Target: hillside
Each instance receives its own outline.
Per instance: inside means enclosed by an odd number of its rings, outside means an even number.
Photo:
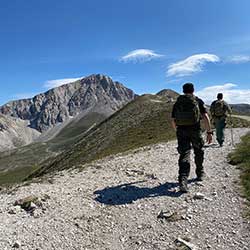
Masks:
[[[44,142],[39,142],[8,152],[0,154],[0,169],[2,168],[0,175],[0,184],[9,183],[20,181],[28,176],[30,177],[40,176],[48,172],[60,170],[77,166],[90,161],[101,158],[105,156],[127,151],[142,146],[170,140],[176,136],[170,125],[170,114],[173,104],[172,99],[167,96],[149,95],[144,95],[131,102],[119,111],[107,119],[97,114],[92,113],[82,119],[74,119],[51,140]],[[250,126],[249,122],[235,117],[232,124],[236,127],[245,127]]]
[[[175,138],[175,133],[171,126],[171,112],[173,103],[173,99],[165,95],[144,95],[137,98],[133,101],[104,121],[98,126],[89,131],[86,136],[81,139],[67,151],[59,155],[55,158],[50,158],[41,164],[39,169],[29,176],[29,178],[37,177],[48,173],[78,166],[84,163],[92,161],[107,156],[123,152],[143,146],[170,140]],[[233,116],[232,121],[228,126],[239,127],[250,127],[250,122]]]
[[[0,184],[15,182],[20,181],[35,170],[35,175],[39,175],[51,170],[69,168],[75,165],[111,154],[122,152],[141,146],[158,142],[159,141],[166,141],[174,137],[174,133],[169,122],[172,103],[168,98],[155,95],[144,95],[133,101],[107,119],[96,113],[92,113],[83,118],[75,119],[66,126],[52,139],[48,141],[34,143],[24,147],[0,154]]]
[[[242,140],[240,144],[238,144],[234,151],[230,153],[229,157],[230,159],[230,163],[234,165],[239,165],[239,166],[241,170],[241,176],[240,174],[242,184],[244,189],[245,196],[250,202],[250,149],[250,132],[243,137],[242,136]]]
[[[37,130],[37,132],[42,133],[41,140],[45,141],[55,136],[65,126],[72,122],[75,117],[77,123],[79,119],[83,121],[85,116],[101,116],[106,118],[135,98],[136,96],[133,91],[118,82],[113,81],[110,77],[98,74],[86,77],[79,80],[50,90],[44,93],[37,95],[31,99],[27,99],[12,101],[0,107],[0,114],[2,114],[6,117],[10,117],[24,121],[27,124],[26,127],[31,129],[23,129],[23,136],[24,138],[29,136],[29,132],[32,129]],[[10,138],[15,137],[14,132],[8,134]],[[4,144],[0,150],[9,149]],[[6,138],[6,134],[4,138],[0,132],[0,140]],[[20,140],[19,147],[28,143],[21,144],[22,140]],[[23,128],[23,125],[16,129],[19,130]],[[12,143],[12,148],[14,148],[16,144]],[[99,119],[95,122],[98,123]]]
[[[54,159],[49,159],[43,163],[41,168],[36,171],[30,177],[40,176],[47,172],[60,170],[74,166],[109,155],[127,151],[138,147],[163,141],[167,141],[174,138],[175,134],[170,124],[170,112],[172,108],[172,102],[167,98],[163,96],[151,95],[145,95],[140,97],[128,104],[123,108],[107,119],[98,126],[89,131],[84,138],[80,139],[71,149],[58,156]]]
[[[232,109],[233,113],[240,115],[248,115],[249,117],[250,113],[250,104],[230,104],[230,106]]]
[[[103,115],[98,113],[90,113],[82,118],[80,116],[79,119],[74,119],[66,125],[51,139],[47,141],[43,138],[44,141],[39,141],[28,145],[0,153],[0,184],[7,184],[22,180],[24,178],[39,167],[39,164],[48,158],[53,157],[66,150],[73,144],[85,136],[86,131],[92,127],[97,125],[107,117]]]
[[[108,249],[113,250],[121,249],[126,250],[182,250],[186,249],[199,250],[248,250],[250,241],[249,229],[250,221],[242,217],[246,204],[246,200],[238,194],[240,170],[227,163],[227,155],[233,148],[230,141],[230,130],[226,130],[225,146],[221,148],[215,144],[205,147],[205,157],[204,166],[208,177],[201,183],[194,181],[195,174],[193,161],[189,181],[190,192],[182,195],[178,190],[177,176],[178,175],[176,141],[152,145],[133,150],[128,153],[105,158],[90,164],[82,165],[80,170],[63,171],[52,177],[48,176],[41,182],[28,183],[16,189],[0,191],[0,249],[12,249],[16,247],[29,250],[37,249],[42,250],[54,249],[67,250],[79,249],[100,250]],[[236,144],[249,129],[234,129]],[[31,197],[34,202],[28,208],[13,204],[22,204],[20,199]]]
[[[29,122],[18,118],[9,117],[5,115],[0,114],[0,151],[6,150],[25,145],[30,143],[39,137],[41,133],[36,130],[29,127]]]
[[[176,92],[170,89],[164,89],[160,91],[156,94],[159,96],[162,96],[167,98],[169,100],[173,102],[176,101],[177,97],[178,99],[179,93]]]

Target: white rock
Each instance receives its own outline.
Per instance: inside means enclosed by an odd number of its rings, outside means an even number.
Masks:
[[[187,249],[192,250],[198,250],[197,246],[196,246],[193,244],[187,241],[180,238],[177,238],[175,241],[177,244],[180,243],[186,247]]]
[[[29,209],[32,210],[36,209],[37,207],[37,205],[35,203],[31,202]]]
[[[17,214],[21,212],[22,210],[20,206],[13,206],[15,207],[11,207],[8,212],[10,214]]]
[[[192,197],[195,199],[205,199],[205,195],[202,193],[199,192],[195,193],[196,194]]]
[[[20,241],[16,241],[13,245],[13,248],[20,248],[21,246],[21,242]]]

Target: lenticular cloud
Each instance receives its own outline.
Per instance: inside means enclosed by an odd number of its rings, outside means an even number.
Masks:
[[[84,77],[79,77],[81,78],[69,78],[59,79],[53,80],[49,80],[44,83],[44,87],[47,88],[53,88],[58,87],[62,85],[77,81],[78,80],[82,79]]]
[[[144,49],[138,49],[130,52],[126,55],[121,58],[120,61],[125,62],[132,62],[137,63],[151,61],[153,59],[158,58],[164,56],[159,54],[158,54],[153,51],[154,50]]]
[[[205,53],[203,54],[199,54],[193,55],[183,60],[169,65],[168,68],[167,72],[167,76],[176,76],[181,77],[190,75],[194,73],[202,71],[204,64],[206,64],[208,62],[213,62],[213,63],[221,61],[219,60],[221,59],[217,56],[213,54],[209,54]]]
[[[234,56],[230,57],[227,61],[230,63],[234,63],[237,64],[250,62],[250,56],[246,55],[236,55],[238,56]]]

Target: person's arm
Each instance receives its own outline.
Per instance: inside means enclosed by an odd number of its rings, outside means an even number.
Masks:
[[[177,126],[176,125],[175,118],[172,118],[171,120],[171,124],[174,130],[176,130]]]
[[[202,116],[203,121],[204,119],[205,128],[207,132],[207,142],[209,145],[212,141],[212,135],[213,133],[211,128],[210,119],[207,113],[203,113]]]
[[[174,103],[171,116],[171,124],[173,129],[176,130],[177,128],[175,118],[175,106],[176,106]]]
[[[201,99],[198,98],[199,102],[199,107],[202,117],[202,118],[204,121],[205,128],[207,132],[207,141],[209,145],[212,141],[212,135],[213,133],[211,128],[210,119],[207,113],[207,110],[204,103]]]

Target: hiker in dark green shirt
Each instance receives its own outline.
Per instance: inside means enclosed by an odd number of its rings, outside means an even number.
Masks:
[[[209,118],[203,101],[194,95],[194,87],[192,83],[187,83],[183,85],[183,91],[184,95],[180,95],[177,100],[173,107],[172,116],[172,125],[176,132],[178,144],[179,162],[179,176],[178,178],[181,192],[188,192],[187,181],[190,171],[190,160],[191,148],[193,147],[194,151],[196,168],[197,181],[202,181],[205,175],[203,166],[204,154],[203,148],[204,144],[201,128],[200,120],[203,119],[207,133],[207,142],[210,143],[212,142],[212,133]]]
[[[223,100],[223,95],[222,93],[218,93],[217,96],[217,100],[213,101],[211,105],[210,110],[213,122],[216,129],[216,138],[220,146],[223,146],[224,138],[224,131],[226,124],[226,119],[228,114],[231,114],[231,109],[229,105]]]

